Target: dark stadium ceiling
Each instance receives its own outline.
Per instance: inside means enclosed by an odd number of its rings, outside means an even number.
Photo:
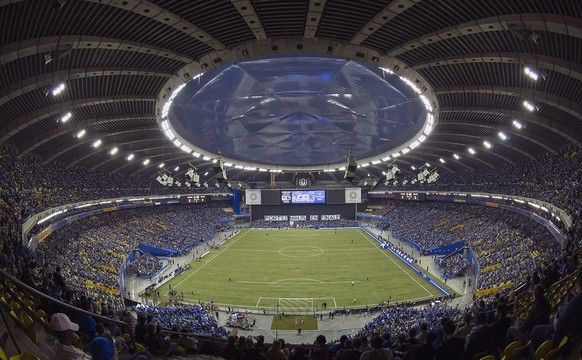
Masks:
[[[0,141],[21,154],[95,170],[155,176],[162,161],[170,171],[179,165],[182,172],[190,162],[204,179],[213,177],[212,162],[191,155],[176,147],[162,131],[163,107],[180,85],[198,75],[232,63],[260,57],[293,54],[311,54],[361,61],[392,71],[415,84],[435,107],[436,127],[420,146],[400,155],[395,161],[404,172],[427,162],[452,172],[511,164],[546,153],[557,154],[562,148],[582,145],[582,3],[578,0],[439,0],[364,0],[310,0],[198,1],[42,0],[34,1],[0,0]],[[271,173],[227,166],[228,180],[263,185],[271,181]],[[375,162],[355,171],[359,179],[380,179],[392,160]],[[344,172],[312,172],[316,184],[341,183]],[[291,182],[296,171],[275,173],[277,183]],[[50,91],[63,82],[65,89],[54,97]],[[526,109],[524,101],[532,105],[533,112]],[[136,156],[131,162],[125,159],[130,153]],[[118,153],[110,155],[111,148],[118,147]],[[91,146],[100,138],[101,146]],[[59,120],[69,113],[68,121]]]

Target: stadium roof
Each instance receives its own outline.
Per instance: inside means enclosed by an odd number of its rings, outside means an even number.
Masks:
[[[565,147],[582,144],[582,3],[577,0],[490,0],[447,0],[437,1],[415,0],[319,0],[299,1],[259,0],[205,1],[73,0],[35,1],[0,0],[1,47],[0,52],[0,141],[23,155],[37,155],[44,160],[96,170],[155,176],[161,162],[169,169],[192,163],[201,175],[212,177],[213,156],[196,157],[179,148],[163,133],[164,107],[183,83],[234,63],[252,62],[258,57],[276,58],[292,54],[340,59],[371,64],[408,79],[434,107],[436,125],[425,142],[395,158],[403,171],[425,163],[437,164],[443,171],[457,172],[487,166],[493,168],[550,153],[556,154]],[[272,176],[251,166],[233,166],[225,168],[230,180],[252,183],[268,183]],[[245,163],[271,154],[272,149],[259,141],[285,131],[284,127],[249,138],[245,146],[258,145],[247,153],[255,157],[234,159]],[[379,179],[392,159],[372,162],[356,171],[356,177]],[[313,179],[323,183],[342,182],[343,171],[313,171]],[[269,138],[271,147],[283,142],[288,150],[297,145],[287,138]],[[291,181],[298,169],[276,174],[277,182]],[[276,165],[281,171],[294,164],[288,152],[286,165],[282,159]],[[225,138],[214,143],[213,151],[227,146]],[[51,92],[63,83],[65,88],[56,96]],[[269,117],[254,119],[261,128]],[[305,157],[307,166],[315,164],[314,157]],[[115,155],[108,154],[113,147],[120,149]],[[129,153],[136,155],[132,161],[125,160]],[[369,131],[378,140],[382,133]],[[102,141],[99,147],[92,146],[98,138]],[[189,142],[205,140],[198,135]],[[297,111],[294,116],[314,113]],[[469,146],[476,150],[474,156],[468,152]],[[357,148],[357,141],[346,146]]]

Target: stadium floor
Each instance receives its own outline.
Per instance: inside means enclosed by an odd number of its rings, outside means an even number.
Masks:
[[[295,344],[300,343],[312,343],[319,334],[323,334],[329,339],[339,338],[342,334],[355,333],[378,314],[362,314],[364,313],[345,316],[341,316],[330,319],[326,316],[318,323],[319,329],[310,331],[304,329],[300,335],[295,331],[288,331],[278,330],[278,336],[284,338],[287,342]],[[250,316],[256,320],[256,324],[253,330],[249,331],[238,329],[238,335],[249,335],[253,336],[264,335],[268,342],[276,337],[276,331],[270,329],[273,319],[273,315],[266,315],[254,314]],[[451,301],[451,305],[463,308],[472,304],[472,289],[467,289],[463,287],[463,280],[467,278],[460,278],[447,280],[447,285],[462,295]],[[132,277],[126,286],[133,298],[139,301],[137,294],[152,283]],[[422,264],[428,264],[430,274],[442,280],[434,266],[431,256],[424,256],[416,258],[422,260]],[[179,258],[175,258],[175,262],[169,268],[165,270],[165,273],[169,273],[177,267],[177,264],[182,264],[189,263],[192,259],[192,255],[187,255]],[[226,325],[227,315],[224,309],[220,309],[219,317],[219,321],[222,325]],[[413,251],[417,254],[418,252],[404,243],[400,243],[409,254]],[[224,237],[224,233],[218,233],[213,241],[219,242],[218,239]],[[369,228],[367,229],[379,235],[379,231]],[[390,240],[396,245],[399,245],[398,241],[391,238]]]

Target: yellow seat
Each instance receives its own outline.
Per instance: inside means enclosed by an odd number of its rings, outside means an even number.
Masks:
[[[11,357],[10,360],[40,360],[40,358],[39,358],[33,354],[28,352],[24,352],[24,353],[14,356]]]
[[[16,312],[12,310],[11,309],[10,314],[12,318],[16,323],[18,326],[22,328],[23,326],[22,319],[20,313],[16,313]]]
[[[36,344],[38,341],[38,334],[36,330],[36,324],[32,318],[28,315],[22,315],[23,330],[32,342]]]
[[[497,360],[495,356],[493,355],[488,355],[486,356],[481,358],[480,360]]]
[[[73,333],[73,346],[81,350],[84,350],[84,346],[82,341],[81,340],[81,339],[77,333]]]
[[[146,347],[145,345],[138,342],[134,342],[134,346],[135,350],[140,351],[146,351]]]
[[[536,351],[536,355],[537,359],[540,359],[545,358],[548,353],[552,350],[553,346],[553,340],[548,340],[546,341],[540,345]]]
[[[567,343],[568,339],[568,338],[566,335],[561,341],[558,347],[548,352],[546,356],[540,359],[546,360],[550,360],[554,358],[561,350],[563,346]]]
[[[48,320],[47,316],[45,311],[41,309],[37,309],[35,313],[36,313],[37,319],[38,317],[40,323],[46,328],[50,330],[52,330],[52,326]]]
[[[504,350],[503,356],[503,360],[516,360],[521,358],[526,351],[531,345],[531,341],[530,341],[525,345],[514,348],[506,354]]]
[[[34,311],[34,310],[36,306],[35,302],[29,299],[25,298],[23,301],[26,306],[29,310]]]
[[[515,341],[507,345],[503,352],[502,357],[506,357],[508,360],[510,355],[511,356],[515,350],[516,349],[521,347],[524,345],[520,342],[522,341]]]
[[[5,353],[3,348],[0,348],[0,360],[7,360],[7,357]]]

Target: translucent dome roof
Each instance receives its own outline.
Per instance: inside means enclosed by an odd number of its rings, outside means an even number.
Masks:
[[[192,147],[206,153],[218,154],[219,150],[224,158],[272,166],[319,166],[344,163],[350,148],[357,159],[367,158],[388,152],[418,135],[426,121],[427,110],[418,95],[396,75],[392,75],[370,64],[341,58],[302,55],[298,56],[289,55],[246,60],[211,70],[188,83],[174,99],[168,115],[171,127]]]

